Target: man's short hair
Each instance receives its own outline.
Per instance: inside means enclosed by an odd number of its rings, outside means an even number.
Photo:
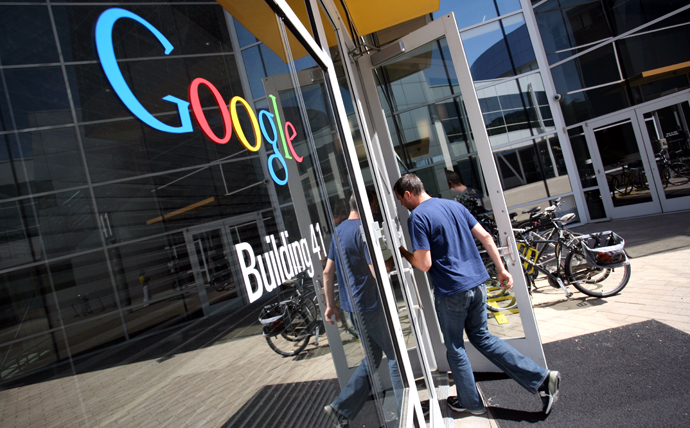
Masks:
[[[448,183],[449,182],[454,185],[458,185],[462,184],[461,178],[457,172],[446,169],[445,172]]]
[[[350,211],[358,211],[357,206],[356,197],[355,199],[355,194],[353,193],[350,198],[349,203],[350,207]]]
[[[412,195],[417,196],[421,195],[425,190],[424,186],[421,180],[416,174],[412,173],[408,173],[400,177],[395,183],[393,188],[397,195],[402,197],[406,191],[409,191]]]

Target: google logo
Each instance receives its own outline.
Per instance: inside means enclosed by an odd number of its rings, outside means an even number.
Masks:
[[[164,54],[168,56],[174,47],[162,33],[146,20],[131,12],[120,8],[110,8],[102,13],[98,19],[95,32],[96,46],[99,58],[107,78],[117,95],[134,115],[152,128],[169,133],[184,133],[193,132],[190,110],[202,131],[209,139],[218,144],[227,144],[230,140],[234,129],[239,140],[246,149],[255,153],[261,148],[261,136],[273,147],[273,153],[268,159],[268,168],[273,181],[279,185],[285,185],[288,180],[288,171],[285,159],[293,159],[300,163],[304,159],[296,154],[292,142],[297,135],[294,125],[288,121],[283,124],[279,115],[275,96],[269,95],[275,115],[266,110],[260,110],[257,117],[246,100],[238,96],[232,98],[226,108],[224,99],[216,87],[210,82],[202,78],[196,78],[189,84],[188,101],[169,95],[161,99],[176,104],[181,126],[172,126],[162,122],[145,109],[129,88],[118,65],[113,46],[112,33],[113,27],[117,20],[124,18],[132,19],[146,27],[158,40],[164,48]],[[199,97],[199,86],[205,86],[212,94],[220,109],[225,129],[225,134],[221,138],[213,132],[203,112]],[[238,108],[243,108],[250,119],[255,137],[253,144],[249,141],[242,128],[238,115]],[[276,160],[284,168],[285,176],[282,180],[275,173],[274,164]],[[282,155],[279,147],[279,139],[282,144]]]

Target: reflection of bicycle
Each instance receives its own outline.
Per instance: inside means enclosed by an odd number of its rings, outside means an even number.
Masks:
[[[662,149],[655,157],[664,189],[669,185],[678,186],[686,184],[690,179],[690,166],[678,158],[671,160],[667,149]],[[680,154],[681,150],[675,153]]]
[[[326,330],[318,306],[317,296],[312,286],[305,286],[306,273],[304,272],[283,284],[284,289],[281,293],[278,302],[265,306],[261,312],[259,319],[263,327],[263,334],[272,350],[280,355],[287,356],[297,355],[305,349],[311,337],[315,337],[314,345],[318,346],[319,336]],[[343,328],[355,337],[359,337],[350,323],[344,311],[340,310],[339,319]]]
[[[613,197],[620,195],[629,195],[638,189],[648,189],[648,183],[644,168],[640,167],[631,167],[628,165],[623,165],[621,168],[622,170],[620,174],[609,176],[608,183],[610,191]]]

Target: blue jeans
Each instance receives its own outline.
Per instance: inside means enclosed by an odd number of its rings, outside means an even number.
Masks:
[[[367,354],[357,368],[347,384],[341,391],[337,399],[330,405],[336,410],[350,420],[354,419],[361,410],[369,397],[372,390],[369,378],[370,374],[369,363],[369,358],[376,372],[379,368],[383,352],[387,356],[391,381],[399,412],[401,407],[403,395],[403,387],[390,336],[388,327],[381,308],[373,311],[359,313],[363,326],[359,325],[354,315],[351,318]]]
[[[463,328],[466,332],[470,343],[490,361],[528,391],[535,393],[548,375],[548,370],[542,368],[501,339],[491,334],[487,329],[486,289],[483,284],[469,290],[449,296],[435,296],[436,310],[446,345],[447,355],[457,390],[458,401],[461,407],[471,410],[479,410],[485,408],[477,389],[471,365],[464,346]]]

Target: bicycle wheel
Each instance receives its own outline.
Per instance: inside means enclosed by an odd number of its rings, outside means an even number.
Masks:
[[[627,284],[630,278],[631,272],[631,268],[629,264],[616,268],[604,269],[596,267],[588,263],[580,250],[574,250],[569,253],[565,261],[565,270],[569,283],[575,286],[579,291],[590,296],[597,297],[606,297],[614,295],[620,292]]]
[[[291,314],[291,323],[282,333],[274,336],[265,336],[266,341],[272,350],[282,356],[293,356],[298,354],[305,349],[311,336],[309,328],[311,320],[304,312],[300,311]]]
[[[690,167],[684,164],[680,163],[674,163],[670,165],[671,172],[673,170],[673,177],[670,178],[670,184],[677,186],[684,185],[690,181]]]

